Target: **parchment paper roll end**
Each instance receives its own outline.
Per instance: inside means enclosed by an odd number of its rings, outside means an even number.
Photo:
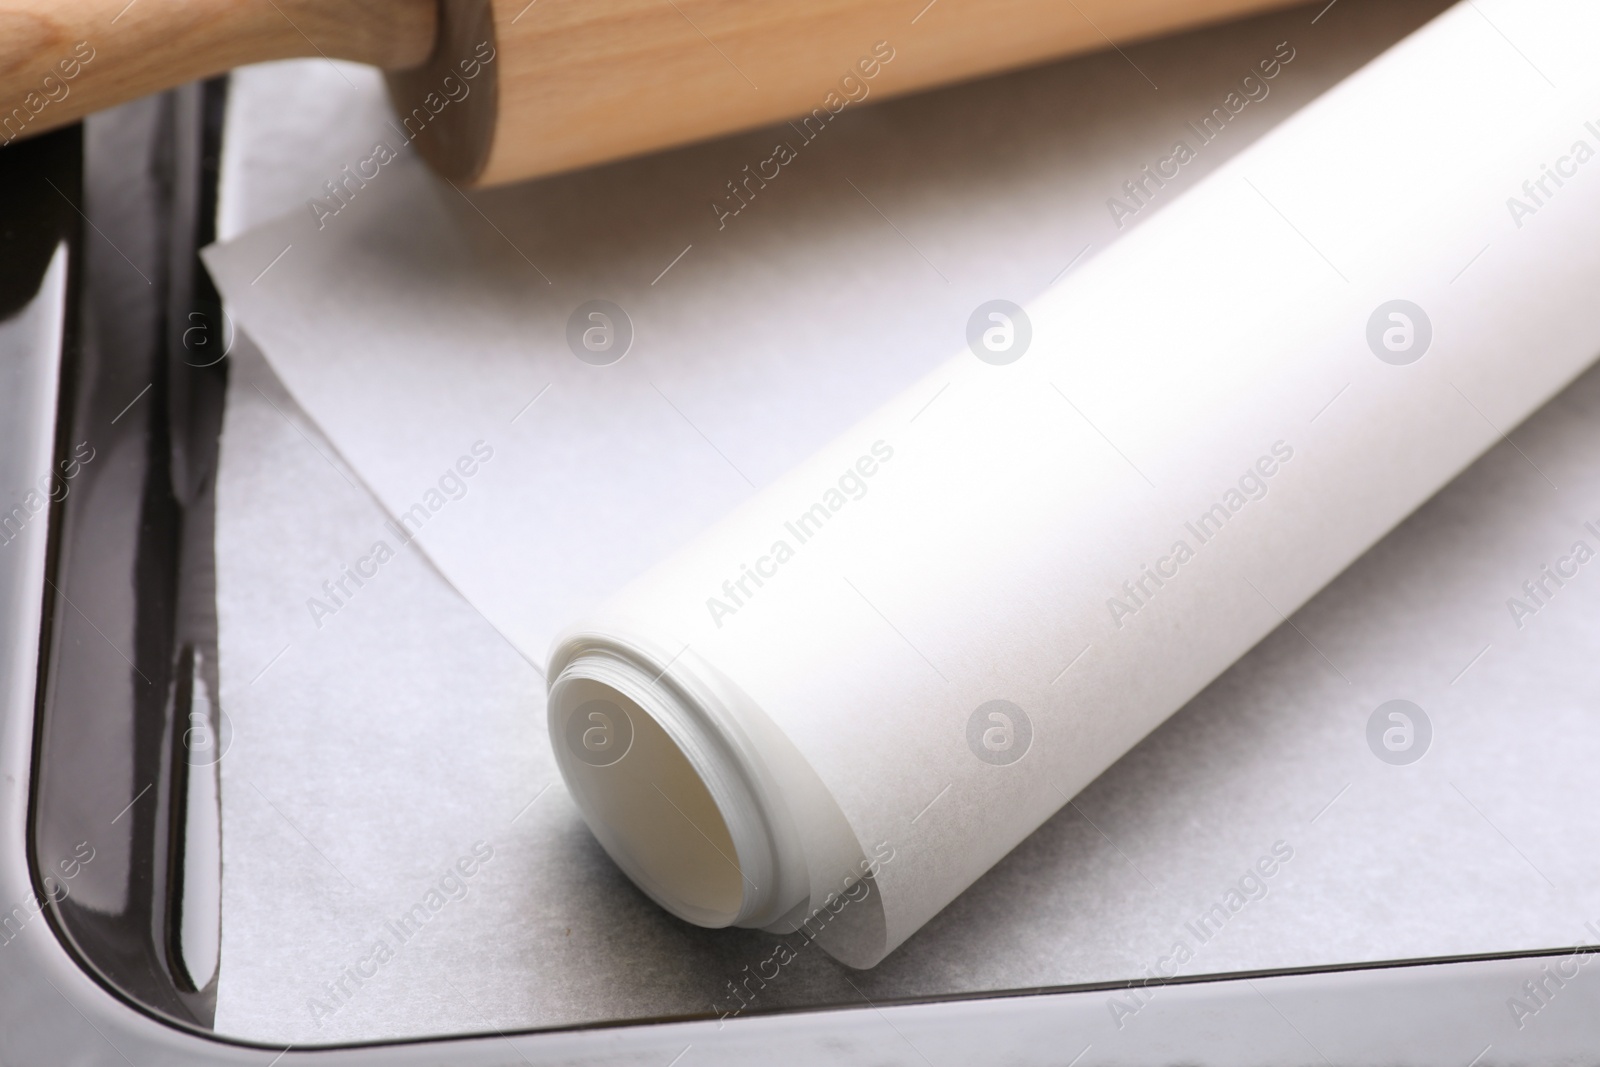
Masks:
[[[610,856],[639,888],[669,912],[693,924],[715,928],[734,926],[800,934],[852,967],[872,967],[886,952],[885,922],[874,879],[878,858],[868,859],[828,790],[792,745],[734,685],[687,648],[671,653],[665,644],[613,623],[602,634],[579,627],[557,643],[549,671],[548,728],[559,769],[588,825]]]

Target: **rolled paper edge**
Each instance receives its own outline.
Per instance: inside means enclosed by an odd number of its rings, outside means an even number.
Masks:
[[[732,924],[779,934],[798,933],[850,967],[873,966],[889,950],[880,893],[874,892],[876,868],[826,786],[791,742],[746,694],[690,648],[678,651],[636,620],[613,620],[604,630],[579,624],[557,639],[549,659],[548,687],[553,697],[575,664],[597,652],[631,667],[637,681],[649,686],[669,686],[675,699],[649,702],[644,707],[672,737],[714,795],[729,799],[739,793],[756,811],[722,811],[737,839],[760,827],[761,843],[754,851],[767,854],[763,879],[773,883],[762,902],[747,901],[744,915]],[[564,729],[562,701],[551,698],[546,706],[547,724],[563,779],[573,788],[559,739]],[[847,922],[835,921],[846,899],[855,902]],[[718,780],[739,780],[738,790],[713,787]],[[610,834],[591,824],[591,830],[604,845]],[[589,822],[589,810],[574,789],[574,799]],[[707,758],[722,760],[723,767],[705,766]],[[683,743],[697,733],[702,742]]]

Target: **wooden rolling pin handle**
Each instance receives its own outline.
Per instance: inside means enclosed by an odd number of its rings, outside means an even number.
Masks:
[[[502,61],[493,0],[439,0],[435,41],[426,62],[400,69],[390,68],[386,79],[396,118],[395,129],[411,143],[441,177],[459,185],[476,186],[485,170],[501,119]]]
[[[433,55],[439,8],[438,0],[47,0],[0,0],[0,145],[78,120],[90,112],[253,62],[307,56],[347,59],[395,70],[423,65]]]

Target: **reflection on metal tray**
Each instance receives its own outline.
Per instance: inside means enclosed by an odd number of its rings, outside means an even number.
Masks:
[[[32,845],[38,892],[63,939],[107,986],[174,1022],[209,1028],[214,1015],[220,917],[220,852],[216,760],[216,632],[212,562],[213,487],[227,363],[211,357],[224,330],[215,296],[194,251],[210,239],[224,82],[189,88],[123,108],[116,123],[69,129],[14,149],[3,158],[6,183],[46,224],[22,236],[17,265],[64,262],[67,334],[61,357],[54,463],[48,477],[50,543],[43,621]]]

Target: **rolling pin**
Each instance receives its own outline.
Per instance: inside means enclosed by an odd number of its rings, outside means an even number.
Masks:
[[[373,64],[386,70],[398,126],[439,173],[460,185],[485,186],[550,174],[786,120],[821,124],[850,105],[1281,6],[1286,0],[473,0],[0,0],[0,145],[74,121],[93,111],[252,62],[316,56]]]

